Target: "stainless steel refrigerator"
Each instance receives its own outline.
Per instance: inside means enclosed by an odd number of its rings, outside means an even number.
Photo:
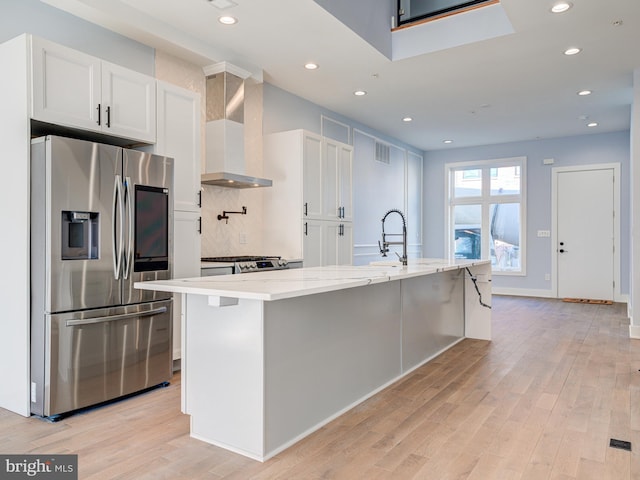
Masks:
[[[31,409],[33,414],[51,417],[133,393],[168,381],[172,373],[172,305],[171,294],[135,289],[133,282],[171,278],[172,261],[173,183],[173,159],[124,148],[55,136],[48,136],[32,140],[31,151]]]

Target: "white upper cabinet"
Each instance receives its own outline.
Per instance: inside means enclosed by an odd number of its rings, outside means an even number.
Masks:
[[[201,114],[200,95],[192,91],[159,81],[157,85],[157,141],[154,151],[159,154],[174,158],[174,209],[182,211],[200,211],[201,197],[201,145],[200,138]]]
[[[353,216],[352,211],[352,179],[353,157],[353,148],[349,145],[326,138],[323,141],[322,175],[323,207],[323,217],[331,220],[338,219],[351,222]]]
[[[320,218],[323,212],[322,203],[322,183],[323,173],[322,150],[322,142],[321,137],[305,132],[302,136],[302,140],[303,144],[302,148],[303,194],[303,216],[307,218]]]
[[[92,56],[33,36],[32,41],[32,91],[31,114],[33,119],[54,124],[107,134],[152,143],[156,141],[155,100],[155,78],[106,62]]]

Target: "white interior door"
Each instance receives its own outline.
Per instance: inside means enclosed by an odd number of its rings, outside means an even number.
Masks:
[[[610,300],[614,300],[614,169],[606,169],[557,172],[557,247],[557,274],[558,298],[572,298]]]

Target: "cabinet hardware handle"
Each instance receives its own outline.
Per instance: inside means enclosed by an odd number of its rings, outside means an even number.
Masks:
[[[306,221],[304,224],[304,235],[307,236],[308,234],[308,224]]]
[[[97,109],[98,114],[97,123],[99,125],[101,125],[101,104],[98,104]]]
[[[199,217],[198,220],[198,226],[197,230],[199,234],[202,234],[202,217]]]
[[[111,107],[109,106],[108,105],[106,110],[107,116],[106,127],[109,128],[111,127],[110,122],[110,115]]]
[[[197,205],[200,209],[202,206],[202,190],[199,190],[197,193],[197,199],[198,197],[197,204]]]
[[[305,201],[303,210],[304,216],[306,216],[308,215],[308,202],[306,202]]]

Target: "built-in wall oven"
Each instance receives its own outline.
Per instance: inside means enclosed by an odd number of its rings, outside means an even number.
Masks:
[[[32,141],[31,162],[31,410],[34,414],[51,417],[133,393],[168,381],[172,373],[172,305],[171,294],[135,289],[134,281],[171,279],[173,159],[119,147],[48,135]]]

